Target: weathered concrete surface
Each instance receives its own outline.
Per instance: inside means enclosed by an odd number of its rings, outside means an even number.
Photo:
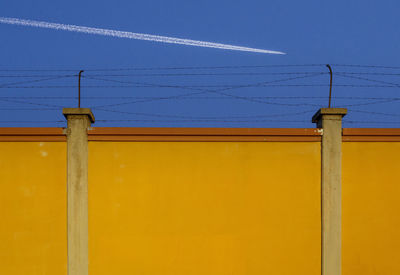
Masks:
[[[321,151],[322,155],[321,166],[321,212],[322,216],[321,225],[321,240],[322,244],[321,253],[321,267],[322,275],[341,275],[341,215],[342,211],[341,194],[341,185],[342,135],[342,117],[347,113],[347,109],[341,108],[321,108],[313,117],[312,121],[317,123],[317,127],[323,128],[322,145]]]
[[[94,121],[94,117],[90,110],[85,108],[66,108],[62,110],[64,115],[67,119],[68,124],[67,131],[67,164],[68,222],[68,275],[88,275],[88,147],[87,130]]]

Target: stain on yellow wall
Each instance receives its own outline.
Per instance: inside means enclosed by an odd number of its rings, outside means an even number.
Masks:
[[[66,144],[61,142],[0,142],[0,274],[25,275],[62,275],[67,273],[66,191]]]
[[[343,275],[400,274],[400,163],[400,142],[348,142],[343,144],[343,167],[342,194],[343,218],[342,227]]]
[[[171,275],[255,274],[320,275],[320,142],[273,142],[269,143],[253,142],[89,142],[89,272],[94,275],[107,274],[156,274]]]

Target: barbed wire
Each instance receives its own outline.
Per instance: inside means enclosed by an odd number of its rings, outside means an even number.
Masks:
[[[55,110],[59,111],[61,109],[57,108],[0,108],[0,111],[55,111]]]
[[[23,81],[8,83],[4,83],[0,85],[0,88],[5,88],[11,86],[9,85],[14,85],[30,83],[34,83],[46,81],[58,79],[62,78],[71,77],[73,76],[71,75],[65,75],[61,76],[58,76],[52,77],[41,79],[33,80]]]
[[[400,69],[400,67],[398,66],[391,66],[373,65],[369,65],[351,64],[331,64],[331,66],[340,67],[348,67],[367,68],[371,68],[378,69],[376,68],[383,69]]]
[[[7,72],[68,72],[73,71],[78,72],[83,69],[86,71],[132,71],[163,70],[189,70],[220,69],[237,69],[260,68],[279,68],[302,67],[312,67],[325,66],[325,64],[276,64],[274,65],[239,65],[217,66],[192,66],[170,67],[138,67],[116,68],[93,68],[95,69],[87,68],[81,68],[83,67],[72,69],[34,69],[30,68],[18,69],[0,69],[0,71]]]
[[[345,107],[350,107],[359,106],[374,105],[379,104],[392,103],[400,100],[396,98],[392,98],[394,99],[377,100],[377,101],[362,103],[350,104],[346,104],[342,106]]]
[[[363,80],[371,82],[380,83],[394,86],[395,87],[400,87],[400,84],[396,83],[389,82],[380,80],[371,79],[363,77],[359,77],[350,75],[348,75],[337,73],[337,75],[343,77],[356,79]]]
[[[84,96],[80,99],[95,100],[120,100],[124,102],[105,102],[108,104],[91,104],[93,109],[99,112],[107,112],[116,114],[151,117],[159,119],[96,120],[102,123],[120,122],[167,123],[254,123],[278,122],[310,123],[310,121],[263,119],[261,118],[293,117],[313,112],[316,110],[302,110],[305,106],[322,107],[318,102],[329,97],[297,96],[252,96],[247,88],[255,88],[257,92],[270,92],[262,89],[285,87],[329,87],[328,81],[320,83],[321,79],[314,81],[304,79],[328,75],[324,64],[296,64],[292,65],[211,66],[173,67],[123,68],[100,69],[102,68],[85,69],[82,79],[87,79],[80,88],[84,89],[107,88],[131,89],[135,93],[153,91],[169,93],[175,90],[186,90],[191,91],[186,93],[151,96]],[[334,105],[350,108],[349,112],[378,117],[399,117],[400,114],[370,110],[359,110],[352,107],[396,103],[400,101],[400,97],[393,96],[400,86],[397,82],[400,67],[386,66],[347,64],[331,64],[332,67],[342,67],[342,70],[334,71],[334,75],[348,80],[334,83],[332,87],[359,88],[385,88],[389,96],[368,97],[358,96],[334,96],[333,99],[341,100]],[[132,104],[169,100],[235,100],[274,106],[289,107],[294,108],[293,112],[247,115],[212,115],[204,116],[184,115],[173,113],[165,114],[149,112],[137,112],[113,109]],[[0,78],[8,82],[0,83],[0,89],[5,92],[14,92],[14,89],[77,89],[78,70],[50,69],[7,69],[0,71]],[[53,111],[60,110],[64,104],[43,103],[43,100],[76,100],[78,96],[0,96],[0,101],[7,106],[0,106],[0,111]],[[355,124],[399,124],[395,121],[361,121],[344,119],[344,123]],[[228,83],[205,83],[201,77],[228,77]],[[166,77],[165,83],[150,83],[146,81],[134,81],[140,77]],[[238,76],[248,76],[251,80],[258,79],[263,81],[239,84],[235,83]],[[6,121],[0,123],[65,123],[65,121]],[[180,76],[189,81],[199,80],[201,83],[180,84]],[[20,104],[24,106],[11,107],[9,103]],[[230,94],[229,90],[235,90],[241,94]],[[279,79],[273,78],[280,75],[289,77]],[[279,71],[267,71],[267,69],[280,69]],[[28,85],[31,83],[38,83],[38,85]],[[359,69],[352,72],[352,68]],[[114,85],[99,82],[107,82]]]
[[[82,77],[88,76],[95,77],[150,77],[161,76],[165,77],[180,76],[240,76],[249,76],[258,75],[262,76],[267,75],[302,75],[316,73],[315,71],[311,72],[242,72],[220,73],[157,73],[135,74],[90,74],[82,75]],[[73,76],[77,77],[77,74],[71,75],[53,75],[55,74],[39,75],[36,74],[32,75],[1,75],[0,73],[0,78],[29,78],[42,77]],[[328,72],[318,71],[323,74],[328,74]]]
[[[57,108],[63,108],[63,106],[50,104],[41,103],[37,103],[28,101],[14,100],[7,99],[1,98],[0,97],[0,101],[6,102],[17,103],[32,105],[39,106],[43,106]]]
[[[43,100],[62,99],[69,100],[74,99],[78,99],[78,96],[0,96],[0,98],[9,99],[32,99]],[[289,99],[293,100],[304,99],[312,99],[316,100],[327,99],[327,96],[266,96],[247,96],[248,98],[263,99]],[[158,98],[158,96],[82,96],[81,99],[145,99]],[[353,100],[382,100],[380,99],[389,100],[400,100],[400,97],[370,97],[348,96],[332,96],[332,99],[338,99],[342,100],[346,99]],[[180,99],[230,99],[223,96],[207,96],[197,97],[190,96],[186,97],[180,97]]]
[[[77,85],[47,85],[43,86],[10,86],[0,87],[0,89],[56,89],[73,88],[77,88]],[[278,85],[273,84],[269,85],[250,86],[246,88],[266,88],[270,87],[274,88],[283,87],[329,87],[329,84],[282,84]],[[81,88],[86,88],[90,89],[95,88],[155,88],[156,86],[153,87],[145,85],[82,85]],[[379,85],[345,84],[333,84],[332,87],[362,88],[399,88],[398,86],[390,85]],[[230,87],[241,88],[242,85],[189,85],[185,86],[176,87],[180,89],[187,88],[209,88]],[[165,87],[168,85],[162,85],[157,88],[172,88],[177,85],[170,85],[170,87]]]
[[[176,115],[158,114],[150,113],[134,112],[120,111],[101,108],[100,108],[96,110],[123,114],[142,116],[169,118],[193,119],[198,120],[209,120],[232,119],[249,119],[253,118],[274,117],[280,117],[297,115],[304,114],[312,112],[315,112],[315,110],[309,110],[298,112],[287,113],[275,114],[253,115],[241,116],[237,115],[223,116],[198,116]]]
[[[303,71],[301,72],[240,72],[218,73],[209,73],[211,72],[203,73],[157,73],[135,74],[90,74],[82,75],[82,77],[146,77],[176,77],[199,76],[265,76],[288,75],[304,75],[316,73],[329,74],[329,72],[321,71],[309,71],[305,72]],[[27,74],[21,75],[1,75],[0,73],[0,78],[52,78],[50,79],[61,77],[59,78],[70,77],[78,77],[78,74],[58,75],[52,74],[40,75],[36,74],[28,75]],[[339,71],[334,74],[349,75],[361,75],[384,76],[400,76],[400,73],[374,72],[357,72]]]
[[[106,109],[97,109],[98,111],[102,111],[123,114],[142,116],[159,117],[175,118],[190,119],[204,120],[205,119],[209,120],[230,119],[249,119],[253,118],[274,117],[279,117],[292,116],[310,113],[315,112],[315,109],[298,112],[285,113],[275,114],[251,115],[243,116],[236,115],[224,116],[198,116],[176,115],[160,114],[137,112],[131,112],[114,110]],[[400,114],[386,113],[369,111],[352,109],[348,111],[351,112],[362,113],[366,114],[386,116],[396,117],[400,117]],[[23,110],[48,111],[57,111],[61,109],[57,108],[21,108],[15,107],[17,108],[0,108],[0,111],[14,110],[25,111]]]
[[[350,112],[356,112],[360,113],[376,115],[387,116],[396,117],[400,117],[400,114],[386,113],[370,111],[361,110],[351,109]]]
[[[133,119],[129,119],[127,120],[98,120],[96,121],[105,123],[126,122],[135,122],[156,123],[205,123],[209,122],[216,123],[262,123],[266,122],[277,123],[287,122],[296,123],[303,123],[308,122],[310,121],[300,120],[221,120],[199,119],[196,120],[194,119],[172,120],[155,120]]]
[[[211,93],[217,94],[237,99],[241,99],[256,102],[263,103],[263,101],[251,99],[245,99],[245,97],[237,96],[233,95],[223,92],[224,91],[239,88],[239,87],[228,87],[223,89],[215,90],[204,89],[194,88],[189,88],[177,86],[173,87],[175,88],[186,89],[198,91],[200,92],[198,92],[172,96],[166,98],[178,98],[181,96],[187,96]],[[261,82],[253,84],[244,85],[240,87],[240,89],[241,88],[260,85],[268,83],[272,83],[288,81],[292,80],[297,79],[316,76],[320,75],[320,73],[317,73],[313,75],[301,76],[294,77],[275,80],[265,82]],[[118,106],[142,102],[144,101],[130,101],[132,102],[128,102],[113,104],[109,104],[105,105],[95,106],[93,108],[101,107],[105,107]],[[149,101],[151,100],[147,100],[147,102]]]

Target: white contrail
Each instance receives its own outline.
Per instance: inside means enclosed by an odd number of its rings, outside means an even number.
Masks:
[[[229,50],[274,54],[285,54],[284,52],[260,49],[217,43],[202,41],[188,39],[184,39],[171,37],[154,35],[113,30],[80,26],[47,22],[4,17],[0,17],[0,23],[10,24],[52,29],[93,34],[123,38],[124,38],[153,41],[167,43],[179,44],[202,47],[215,48]]]

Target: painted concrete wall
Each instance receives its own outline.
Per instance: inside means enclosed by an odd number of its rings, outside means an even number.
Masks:
[[[400,274],[400,163],[400,142],[345,142],[342,146],[343,154],[342,207],[343,213],[342,231],[343,255],[343,275],[353,275]]]
[[[320,142],[89,142],[89,274],[320,274]],[[0,274],[67,274],[66,160],[66,142],[16,142],[0,142]],[[342,185],[343,218],[342,275],[400,274],[400,202],[400,142],[381,142],[346,142],[342,143],[343,157]]]
[[[62,142],[0,142],[0,274],[25,275],[67,275],[67,250],[66,189],[66,144]]]
[[[96,274],[255,274],[320,274],[320,142],[274,142],[270,143],[246,142],[89,142],[89,274]]]

